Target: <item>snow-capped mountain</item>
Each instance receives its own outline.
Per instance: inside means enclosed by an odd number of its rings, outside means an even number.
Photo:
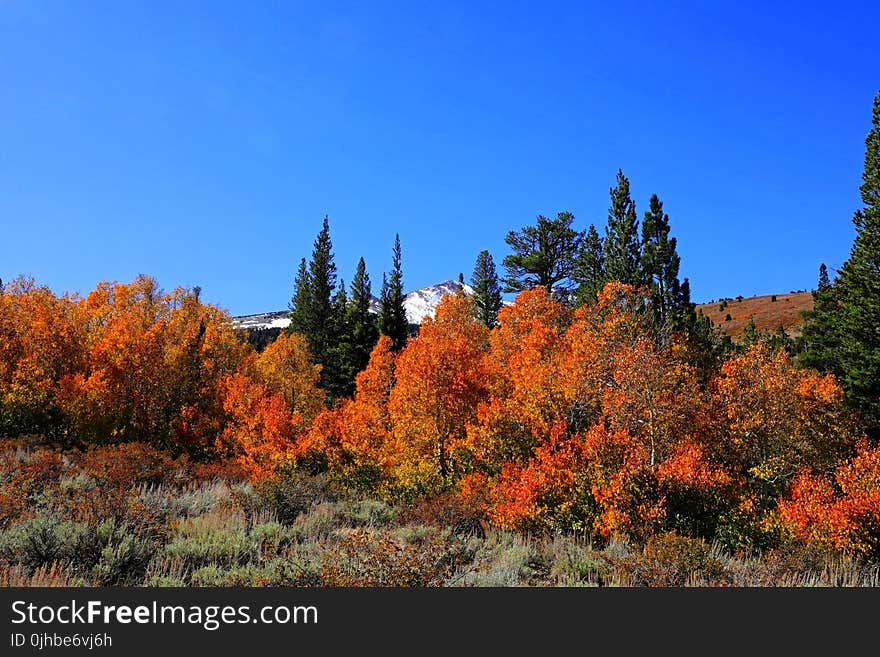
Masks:
[[[257,329],[286,328],[290,323],[289,314],[288,310],[233,317],[233,323],[236,329]]]
[[[415,324],[420,324],[425,316],[429,316],[433,318],[440,301],[444,295],[453,293],[458,289],[459,283],[453,280],[447,280],[440,283],[415,290],[405,295],[404,306],[408,322]],[[242,329],[255,329],[286,328],[290,322],[288,310],[278,311],[233,317],[233,321],[236,327]],[[379,313],[379,299],[374,296],[371,305],[371,310],[375,313]],[[473,289],[466,282],[463,287],[466,294],[473,294]]]
[[[410,292],[405,296],[404,305],[408,322],[412,324],[420,324],[425,316],[434,317],[436,309],[444,295],[455,293],[459,286],[459,282],[448,280],[438,284],[432,285]],[[473,289],[465,283],[463,287],[465,294],[469,295],[473,293]],[[376,308],[378,312],[378,303]]]

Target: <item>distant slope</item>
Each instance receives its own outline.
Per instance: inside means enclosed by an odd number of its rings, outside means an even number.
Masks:
[[[777,301],[773,301],[773,295],[756,296],[740,300],[734,299],[721,300],[714,302],[697,305],[697,311],[709,317],[712,322],[720,327],[723,332],[735,339],[742,337],[750,317],[754,318],[756,329],[773,332],[781,324],[790,337],[800,335],[803,324],[802,312],[813,308],[813,300],[811,292],[797,292],[793,293],[775,295]],[[725,319],[729,313],[731,320]]]
[[[454,293],[458,288],[458,282],[451,280],[447,280],[440,283],[415,290],[406,294],[404,301],[407,319],[410,324],[420,324],[425,316],[433,317],[442,297],[446,294]],[[245,329],[257,329],[286,328],[290,322],[288,310],[277,311],[233,317],[236,328]],[[379,299],[374,296],[370,308],[375,313],[379,312]],[[468,285],[464,283],[464,292],[469,295],[473,293],[473,289]]]

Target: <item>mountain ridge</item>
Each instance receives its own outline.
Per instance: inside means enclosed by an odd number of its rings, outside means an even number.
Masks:
[[[443,295],[454,293],[459,287],[459,283],[451,278],[439,283],[412,290],[405,295],[404,303],[407,319],[410,324],[420,324],[425,316],[433,317]],[[236,316],[232,318],[236,328],[243,329],[284,329],[290,324],[289,309],[255,314]],[[373,313],[378,314],[381,301],[373,295],[370,308]],[[473,294],[473,288],[466,283],[462,286],[466,295]]]

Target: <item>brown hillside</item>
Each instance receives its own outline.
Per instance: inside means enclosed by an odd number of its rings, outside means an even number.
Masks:
[[[735,339],[742,337],[750,316],[753,317],[757,330],[774,331],[781,325],[790,336],[796,336],[800,334],[803,323],[802,311],[813,309],[813,300],[811,292],[798,292],[794,293],[775,295],[776,301],[772,301],[774,295],[766,295],[740,299],[728,299],[724,308],[720,309],[725,300],[697,305],[697,311],[707,316],[728,335]],[[728,313],[732,319],[726,320]]]

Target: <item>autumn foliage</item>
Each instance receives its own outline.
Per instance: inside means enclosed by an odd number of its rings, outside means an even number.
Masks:
[[[803,472],[792,484],[790,498],[782,501],[778,509],[778,515],[784,527],[800,540],[811,542],[851,554],[880,560],[880,448],[869,446],[865,440],[858,445],[856,456],[839,466],[831,477]]]
[[[41,435],[64,447],[137,442],[202,460],[235,454],[257,471],[287,460],[294,438],[309,424],[321,406],[316,370],[303,340],[297,336],[284,337],[258,356],[243,340],[224,311],[200,302],[197,291],[181,289],[163,293],[152,278],[141,276],[130,284],[102,283],[85,297],[58,296],[24,278],[7,285],[0,298],[0,431],[7,436]]]
[[[682,335],[658,337],[651,321],[649,295],[633,287],[609,282],[593,303],[573,311],[541,287],[525,291],[499,313],[497,326],[489,330],[478,320],[472,302],[462,294],[449,295],[402,350],[395,352],[387,335],[379,339],[364,370],[356,376],[356,393],[327,409],[317,367],[302,336],[286,333],[257,355],[234,328],[226,312],[201,302],[197,290],[160,291],[153,279],[141,277],[129,284],[103,283],[85,297],[58,296],[26,279],[14,280],[0,295],[0,436],[39,436],[64,448],[77,447],[92,478],[125,496],[124,481],[157,481],[178,467],[156,456],[160,449],[203,469],[221,458],[258,482],[294,471],[324,472],[337,482],[421,509],[467,509],[468,523],[478,517],[498,527],[531,532],[578,532],[602,541],[621,536],[642,544],[665,531],[749,548],[778,535],[866,557],[880,558],[880,451],[864,441],[835,378],[795,367],[787,353],[758,344],[732,355],[707,379],[696,372]],[[64,463],[49,449],[8,469],[1,491],[4,514],[20,515],[44,484],[56,479]],[[100,506],[99,494],[78,503]]]

